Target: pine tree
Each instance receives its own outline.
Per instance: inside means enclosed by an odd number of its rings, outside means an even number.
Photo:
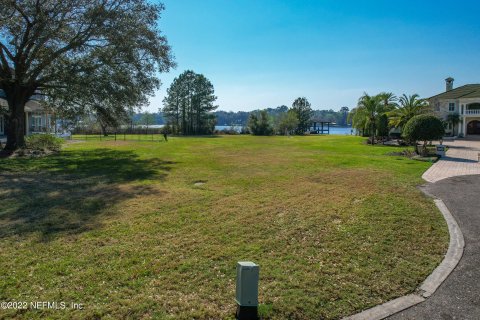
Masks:
[[[187,70],[174,80],[171,85],[167,90],[167,95],[163,101],[164,105],[163,112],[168,124],[170,125],[175,133],[179,133],[185,135],[208,134],[212,133],[215,125],[215,117],[211,114],[217,107],[214,103],[217,98],[214,94],[214,88],[211,82],[202,74],[197,74],[191,70]]]

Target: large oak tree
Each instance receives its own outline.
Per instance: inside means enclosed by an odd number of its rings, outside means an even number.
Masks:
[[[163,5],[144,0],[0,0],[0,88],[4,91],[9,109],[3,110],[6,121],[7,144],[6,149],[14,150],[24,145],[25,119],[25,104],[36,93],[44,94],[51,107],[73,112],[83,112],[87,109],[96,110],[100,107],[106,112],[115,112],[114,107],[124,104],[126,109],[145,101],[147,95],[152,93],[160,84],[157,73],[168,71],[174,64],[170,48],[165,37],[161,33],[158,27],[158,22]]]

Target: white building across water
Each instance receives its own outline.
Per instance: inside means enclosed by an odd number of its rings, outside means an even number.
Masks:
[[[453,88],[453,78],[446,78],[446,91],[437,95],[433,96],[428,99],[435,112],[441,119],[446,120],[449,114],[458,114],[460,120],[453,128],[451,122],[446,129],[447,133],[454,135],[466,137],[476,137],[480,138],[480,84],[468,84],[457,88]]]

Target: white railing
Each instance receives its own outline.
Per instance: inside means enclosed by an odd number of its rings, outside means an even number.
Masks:
[[[468,110],[469,109],[465,110],[465,114],[468,115],[480,115],[480,109],[476,109]]]

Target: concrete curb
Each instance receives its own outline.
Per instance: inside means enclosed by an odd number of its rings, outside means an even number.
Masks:
[[[426,300],[422,297],[416,294],[411,294],[409,295],[403,296],[372,308],[363,311],[353,315],[342,319],[345,320],[366,320],[383,319],[389,316]]]
[[[434,201],[436,205],[442,213],[447,223],[450,236],[450,241],[448,249],[444,259],[441,263],[427,278],[419,288],[421,296],[426,298],[432,295],[454,269],[462,257],[465,244],[463,234],[456,221],[444,203],[441,199],[435,199]]]
[[[449,248],[442,262],[426,279],[418,289],[416,293],[408,295],[395,299],[353,315],[343,318],[343,320],[380,320],[413,306],[424,301],[436,291],[454,269],[462,257],[465,244],[462,232],[453,216],[441,199],[435,199],[434,202],[442,214],[447,224],[450,236]]]

